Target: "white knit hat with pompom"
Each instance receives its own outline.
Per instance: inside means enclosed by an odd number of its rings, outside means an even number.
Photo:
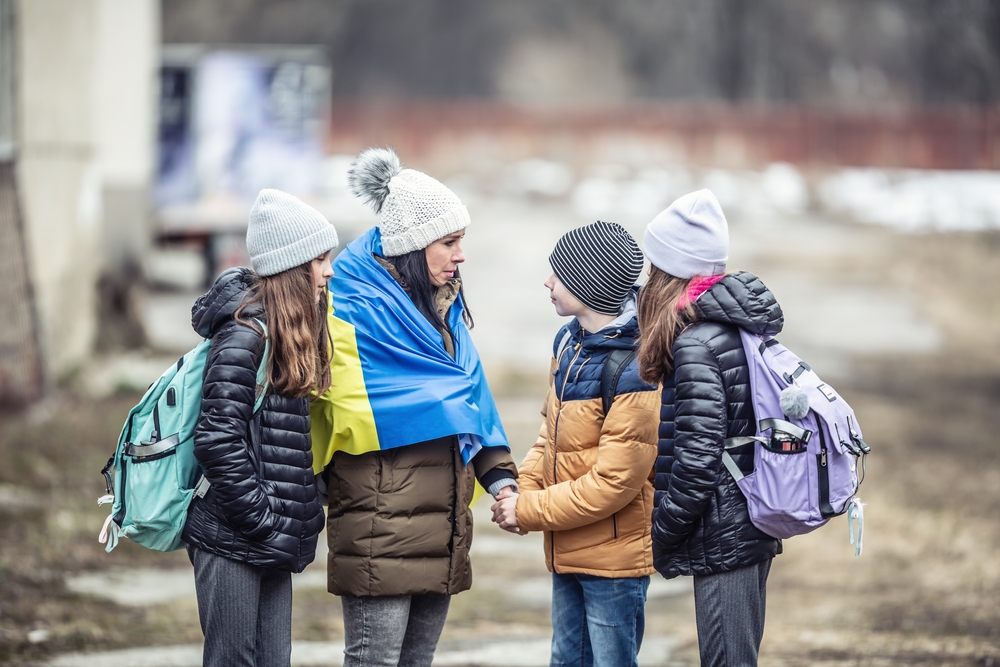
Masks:
[[[349,173],[349,184],[353,193],[370,204],[379,216],[383,254],[388,257],[401,255],[425,248],[436,240],[465,228],[471,221],[467,209],[453,192],[437,180],[419,171],[402,168],[398,157],[392,149],[368,148],[357,157]]]

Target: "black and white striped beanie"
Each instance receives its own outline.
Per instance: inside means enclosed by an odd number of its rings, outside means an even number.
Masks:
[[[617,315],[630,290],[641,273],[643,262],[643,255],[635,239],[620,224],[598,221],[589,225],[572,230],[560,238],[548,259],[556,276],[572,295],[589,308],[601,314]]]

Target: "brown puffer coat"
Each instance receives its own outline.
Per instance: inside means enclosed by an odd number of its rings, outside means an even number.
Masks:
[[[338,451],[329,467],[328,568],[328,591],[336,595],[379,596],[430,594],[455,594],[471,588],[472,576],[469,554],[473,533],[473,518],[469,507],[477,477],[483,483],[489,474],[516,477],[516,469],[508,451],[493,446],[481,449],[468,466],[463,465],[456,435],[437,440],[354,456]]]
[[[538,439],[519,468],[520,495],[515,509],[518,526],[526,530],[545,530],[545,562],[550,571],[562,574],[575,573],[614,578],[646,576],[654,573],[650,534],[653,493],[653,466],[656,459],[659,397],[657,388],[640,381],[635,359],[626,367],[618,383],[615,398],[606,418],[603,413],[599,379],[606,358],[614,348],[631,347],[637,334],[633,308],[609,326],[594,334],[584,332],[575,320],[558,333],[549,389],[542,412],[544,419]],[[558,345],[568,331],[570,339],[561,352]]]
[[[356,455],[337,451],[327,469],[329,508],[327,523],[328,545],[328,591],[336,595],[379,596],[430,594],[455,594],[471,588],[472,576],[469,554],[473,532],[473,518],[469,507],[477,479],[485,489],[504,478],[517,479],[517,470],[508,450],[500,447],[483,447],[467,466],[462,462],[457,435],[402,447]],[[436,304],[445,317],[458,295],[459,281],[455,279],[438,290]],[[442,332],[444,348],[454,357],[454,348],[449,331]],[[391,264],[377,258],[396,280],[407,288]]]

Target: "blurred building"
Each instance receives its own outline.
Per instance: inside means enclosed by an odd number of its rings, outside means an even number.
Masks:
[[[512,178],[533,196],[574,198],[573,178],[588,186],[586,200],[609,200],[612,186],[632,193],[630,178],[656,197],[691,183],[687,169],[762,170],[777,162],[817,170],[847,167],[996,170],[1000,165],[1000,5],[990,0],[620,0],[506,0],[502,2],[355,0],[0,0],[0,281],[0,400],[23,402],[39,394],[45,385],[71,376],[97,347],[138,346],[147,334],[136,311],[140,289],[164,279],[190,292],[228,265],[246,260],[241,238],[253,196],[261,187],[279,187],[307,198],[337,222],[371,218],[346,191],[345,174],[352,155],[368,145],[393,145],[406,162],[480,191],[505,192]],[[172,260],[187,258],[187,279]]]
[[[43,385],[69,377],[87,360],[113,312],[127,310],[128,284],[149,243],[149,193],[153,162],[155,79],[160,37],[160,8],[158,0],[3,0],[0,79],[3,83],[3,159],[14,179],[3,181],[2,220],[5,231],[2,262],[5,271],[22,273],[23,287],[5,294],[2,313],[27,313],[26,320],[4,320],[4,338],[19,339],[19,348],[6,339],[0,353],[0,377],[25,364],[37,367],[33,377],[22,370],[19,383],[0,383],[0,398],[19,402],[37,396]],[[99,307],[98,290],[105,289],[118,308]]]
[[[1000,4],[986,0],[827,0],[623,0],[614,3],[572,0],[459,3],[447,0],[400,3],[389,0],[164,0],[164,43],[316,44],[323,47],[333,69],[333,112],[328,152],[350,154],[367,145],[392,143],[409,159],[447,173],[484,164],[539,156],[578,165],[611,161],[758,168],[779,160],[803,166],[857,166],[995,170],[1000,162]]]

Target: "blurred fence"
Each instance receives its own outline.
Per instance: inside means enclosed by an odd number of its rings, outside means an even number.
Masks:
[[[849,111],[791,107],[779,108],[655,105],[599,109],[530,109],[478,102],[405,102],[394,104],[336,103],[333,107],[328,152],[351,154],[368,145],[391,145],[407,158],[467,165],[476,160],[506,161],[538,155],[577,164],[654,161],[753,169],[776,161],[809,167],[837,166],[933,169],[1000,169],[1000,108],[951,108],[893,111]]]

